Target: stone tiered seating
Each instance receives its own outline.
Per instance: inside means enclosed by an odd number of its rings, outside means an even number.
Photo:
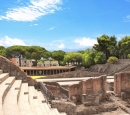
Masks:
[[[9,74],[7,73],[4,73],[0,74],[0,83],[1,83],[6,79],[7,79],[8,76],[9,78]]]
[[[66,115],[66,113],[59,113],[57,109],[55,108],[51,108],[49,104],[46,101],[46,100],[43,95],[41,91],[37,91],[34,87],[35,86],[28,86],[28,83],[22,83],[22,80],[15,80],[15,76],[9,76],[9,74],[7,73],[3,73],[0,69],[0,115]]]
[[[10,88],[13,84],[14,80],[15,82],[15,77],[8,77],[4,82],[0,84],[0,115],[3,115],[3,112],[2,107],[5,97],[8,92]]]
[[[20,115],[19,109],[17,104],[20,90],[21,86],[22,80],[16,80],[9,91],[5,98],[3,106],[3,109],[4,115]]]
[[[18,103],[19,108],[20,112],[21,115],[36,115],[34,114],[33,114],[32,110],[29,104],[29,97],[28,99],[29,92],[28,87],[28,83],[22,83],[21,90]]]

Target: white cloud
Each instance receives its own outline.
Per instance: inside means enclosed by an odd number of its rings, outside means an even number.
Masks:
[[[128,2],[130,2],[130,0],[125,0]]]
[[[38,26],[38,24],[34,24],[34,26]]]
[[[56,27],[52,27],[47,30],[52,30]]]
[[[23,21],[32,21],[36,20],[40,17],[48,14],[53,13],[57,10],[58,10],[62,9],[57,5],[61,4],[61,0],[30,0],[30,2],[28,6],[22,6],[11,9],[9,9],[6,13],[5,11],[5,15],[0,15],[0,20],[6,19],[7,20]]]
[[[51,46],[53,46],[53,44],[48,44]]]
[[[63,49],[64,49],[65,46],[62,42],[59,46],[58,44],[58,48]]]
[[[32,24],[29,26],[38,26],[38,24]]]
[[[17,45],[21,45],[25,46],[27,44],[23,43],[25,42],[17,38],[10,38],[7,36],[6,36],[2,39],[0,39],[0,45],[5,46],[10,46]]]
[[[83,37],[84,38],[75,39],[74,42],[78,44],[80,45],[78,46],[86,46],[84,47],[90,46],[94,46],[92,45],[97,44],[97,40],[95,39],[94,39]]]
[[[126,22],[130,22],[130,15],[125,16],[127,17],[123,17],[125,23]]]

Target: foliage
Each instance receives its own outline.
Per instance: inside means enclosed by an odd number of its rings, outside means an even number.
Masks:
[[[115,55],[116,47],[117,42],[115,36],[111,36],[103,35],[99,38],[97,38],[97,40],[98,44],[96,44],[92,47],[97,51],[103,52],[106,56],[106,60],[107,59],[112,55]]]
[[[110,58],[106,61],[109,63],[113,63],[113,64],[118,61],[118,58],[114,56],[110,56],[112,57],[108,57]]]
[[[65,66],[66,65],[66,61],[60,61],[60,66]]]
[[[4,56],[5,58],[6,56],[6,48],[2,46],[0,46],[0,55]]]
[[[60,61],[63,61],[65,53],[64,51],[60,50],[56,51],[53,51],[52,54],[51,52],[52,56],[53,59],[58,61],[58,62],[60,66]]]
[[[127,56],[130,60],[130,54],[129,54]]]
[[[127,57],[128,54],[130,54],[130,36],[125,36],[125,37],[121,39],[118,43],[118,45],[119,53],[120,57]]]
[[[67,52],[64,58],[64,59],[69,65],[69,61],[71,64],[77,63],[75,64],[79,66],[82,61],[82,54],[77,52],[69,52],[68,54]]]
[[[44,61],[44,60],[50,58],[48,57],[52,57],[53,60],[57,60],[60,66],[61,65],[65,65],[66,63],[79,66],[82,64],[85,67],[90,67],[91,65],[105,63],[106,61],[106,60],[111,63],[113,63],[117,60],[116,57],[119,58],[130,58],[130,36],[126,36],[123,38],[117,43],[116,38],[115,36],[109,36],[104,34],[98,38],[97,39],[97,44],[94,45],[92,49],[81,50],[76,52],[67,52],[67,53],[61,50],[50,52],[45,49],[45,48],[38,46],[21,46],[17,45],[11,46],[7,48],[0,46],[0,55],[4,56],[8,58],[16,57],[20,57],[19,58],[20,61],[21,57],[28,59],[32,59],[32,58],[36,60],[36,64],[35,65],[37,64],[37,60],[39,61]],[[42,60],[41,59],[42,57],[44,59]]]
[[[95,57],[94,60],[95,64],[102,64],[106,62],[106,56],[102,53],[104,52],[97,52]]]
[[[95,64],[94,60],[96,52],[92,49],[93,50],[86,50],[86,51],[83,55],[83,59],[82,64],[83,66],[89,68],[87,67],[91,67],[90,66]]]

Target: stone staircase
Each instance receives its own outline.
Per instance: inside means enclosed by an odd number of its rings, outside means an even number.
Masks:
[[[66,115],[66,113],[61,113],[55,108],[51,108],[49,104],[46,101],[41,91],[36,90],[34,87],[35,86],[29,86],[28,83],[23,83],[22,80],[16,80],[16,77],[14,76],[9,76],[9,73],[3,73],[1,69],[0,71],[0,115]]]

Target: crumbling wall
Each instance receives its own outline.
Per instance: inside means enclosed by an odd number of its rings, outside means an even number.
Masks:
[[[82,103],[87,102],[87,101],[90,102],[90,106],[92,104],[99,104],[99,101],[104,100],[106,97],[106,76],[101,76],[97,78],[90,78],[86,80],[79,82],[79,84],[70,85],[69,88],[69,98],[73,100],[73,101],[76,100],[75,102],[78,101],[82,101]],[[87,100],[90,99],[92,100]]]
[[[9,73],[10,76],[15,76],[16,80],[18,79],[23,81],[21,82],[28,82],[29,85],[37,85],[36,81],[27,76],[28,75],[17,66],[12,62],[6,58],[2,56],[0,56],[0,70],[3,70],[4,73]]]
[[[62,93],[66,95],[68,98],[68,90],[59,85],[57,82],[44,82],[49,85],[58,86],[60,91],[60,93]]]
[[[114,75],[114,91],[117,95],[122,97],[124,100],[128,98],[130,98],[130,72],[121,72]]]
[[[54,95],[58,95],[60,92],[59,87],[57,86],[49,85],[45,85],[47,89],[53,93]]]
[[[62,101],[57,100],[53,100],[52,102],[51,100],[51,107],[53,108],[57,108],[59,112],[64,112],[68,114],[66,115],[77,115],[76,112],[76,105],[74,103]]]

